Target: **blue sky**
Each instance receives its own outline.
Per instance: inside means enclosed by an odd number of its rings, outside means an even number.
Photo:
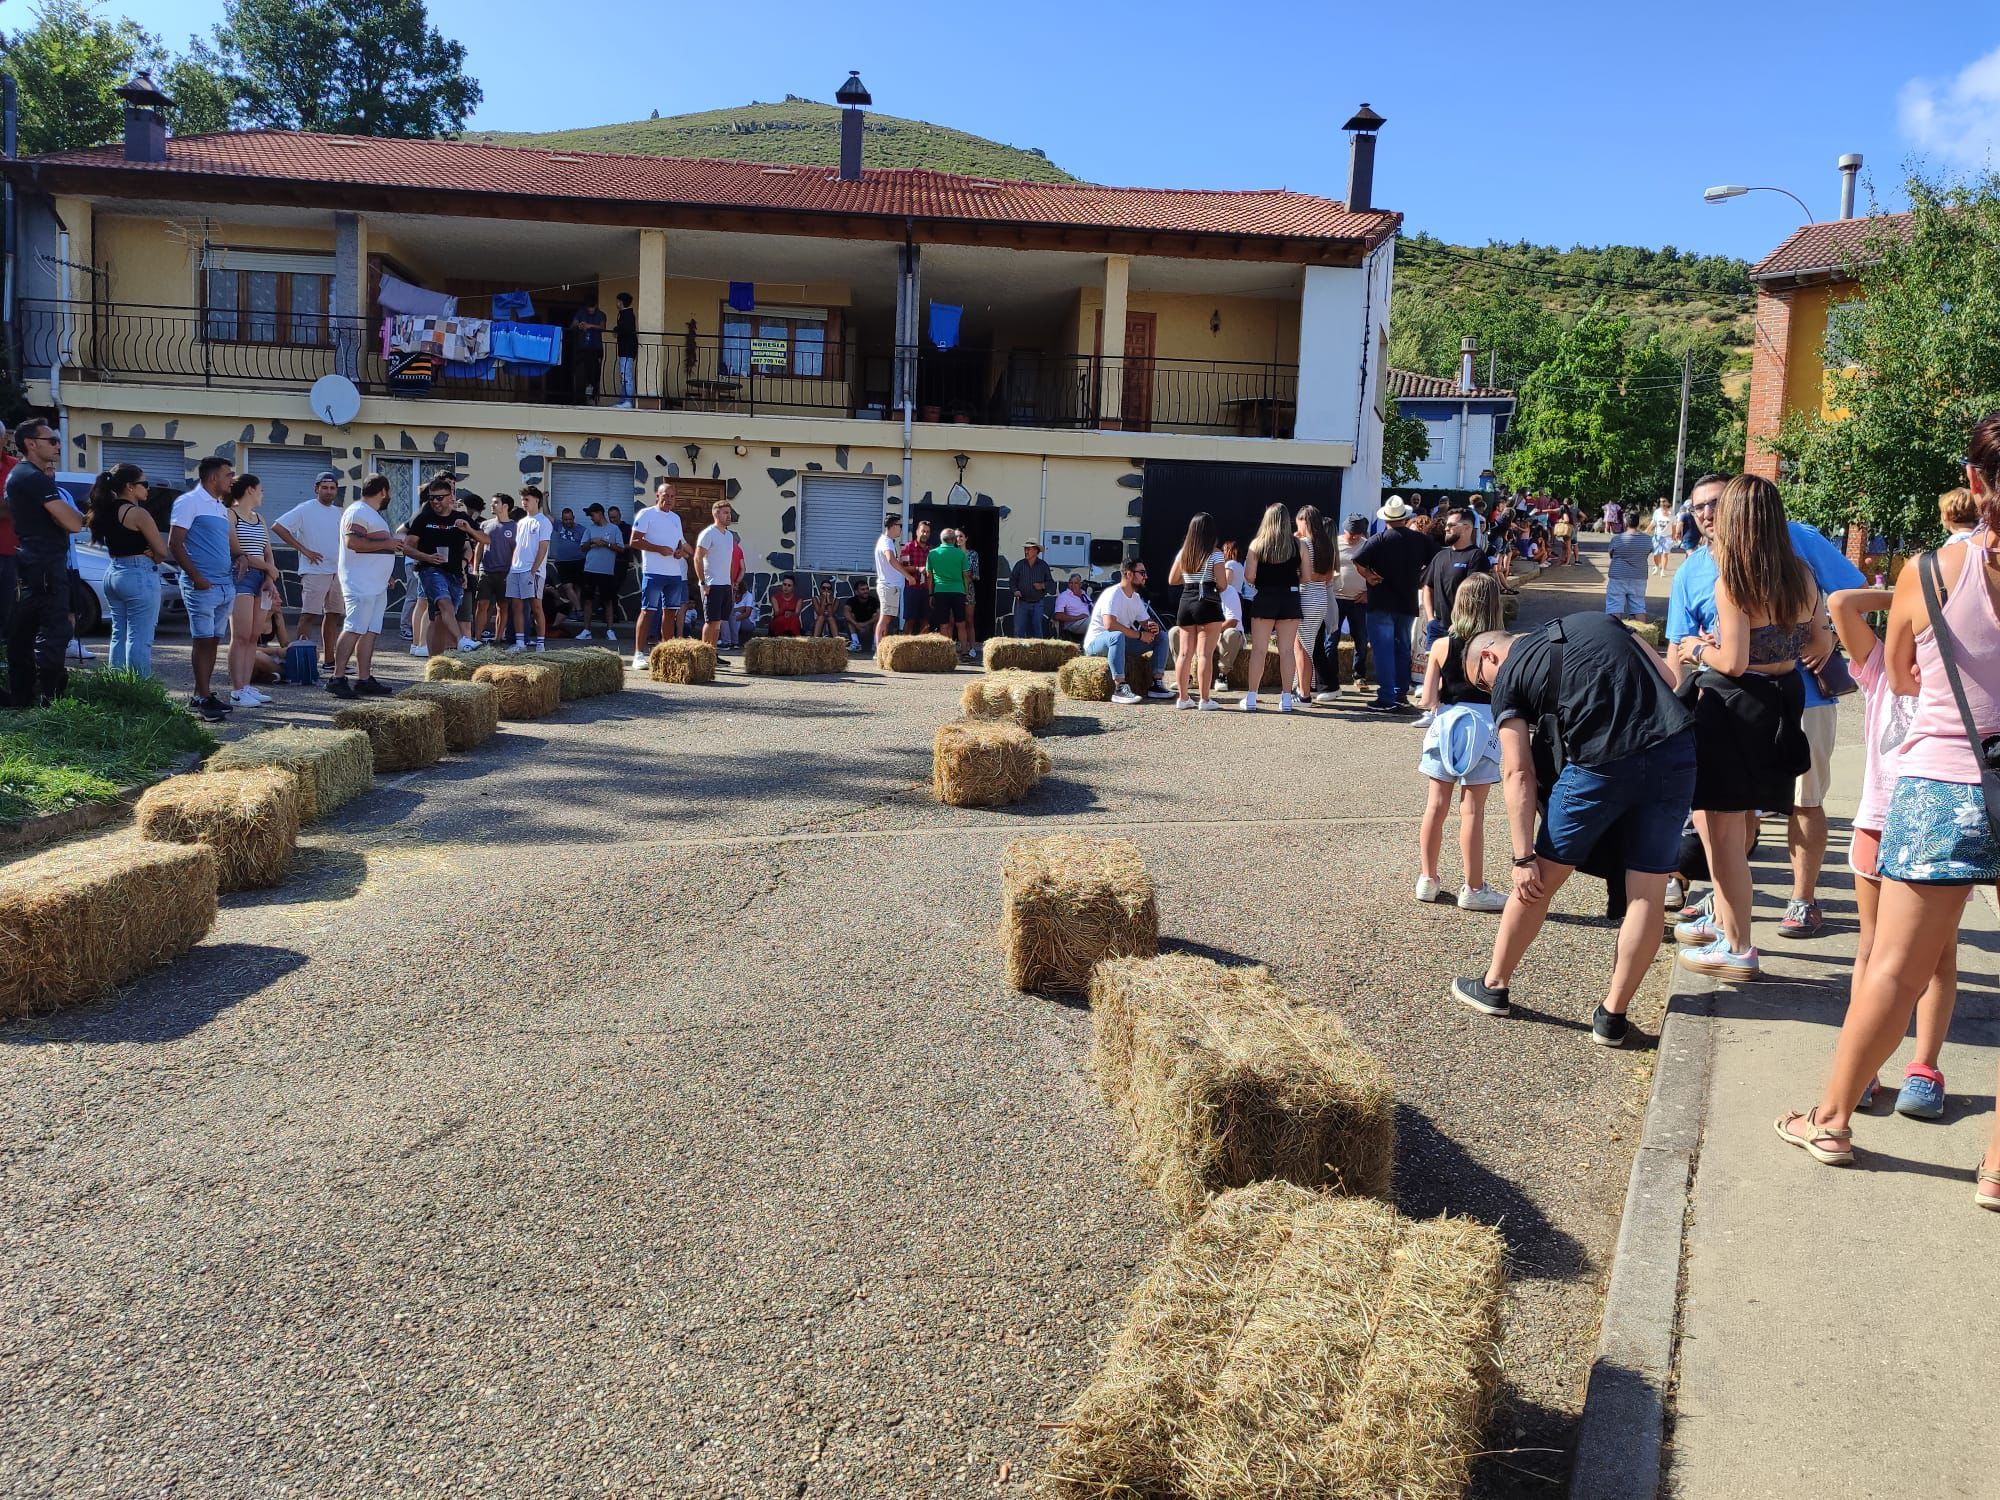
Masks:
[[[1628,7],[1607,3],[1262,4],[1011,1],[1002,7],[857,6],[777,0],[727,5],[644,5],[627,0],[430,0],[433,23],[465,43],[487,97],[473,124],[494,129],[542,129],[625,120],[800,95],[828,100],[850,67],[859,67],[880,109],[1042,149],[1064,168],[1095,181],[1156,186],[1285,187],[1339,196],[1345,188],[1346,138],[1338,128],[1364,98],[1384,115],[1376,201],[1405,212],[1407,225],[1452,240],[1662,244],[1756,258],[1797,225],[1795,205],[1772,193],[1706,206],[1701,189],[1722,181],[1789,187],[1822,219],[1837,213],[1837,156],[1859,150],[1886,207],[1902,206],[1898,185],[1909,161],[1960,172],[2000,158],[2000,20],[1992,5],[1905,0],[1893,7],[1836,0]],[[175,46],[221,17],[221,0],[143,0],[127,12]]]

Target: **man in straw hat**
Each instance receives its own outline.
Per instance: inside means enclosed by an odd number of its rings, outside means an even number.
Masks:
[[[1376,665],[1376,697],[1366,706],[1373,711],[1406,714],[1414,712],[1408,700],[1411,673],[1412,637],[1419,610],[1418,592],[1434,548],[1428,539],[1408,527],[1415,511],[1394,494],[1376,512],[1384,528],[1354,552],[1354,566],[1368,585],[1367,625],[1370,653]]]

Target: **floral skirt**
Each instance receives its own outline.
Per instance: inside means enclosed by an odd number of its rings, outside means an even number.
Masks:
[[[1981,786],[1903,776],[1897,780],[1881,835],[1878,869],[1881,877],[1908,883],[1945,884],[1992,883],[2000,880],[2000,845],[1988,823]]]

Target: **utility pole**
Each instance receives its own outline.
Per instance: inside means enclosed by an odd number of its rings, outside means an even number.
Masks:
[[[1691,347],[1684,353],[1679,412],[1679,426],[1671,508],[1677,511],[1682,498],[1685,470],[1692,367],[1692,352]]]

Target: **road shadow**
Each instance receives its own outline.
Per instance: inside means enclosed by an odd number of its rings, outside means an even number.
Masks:
[[[342,902],[353,898],[365,884],[368,866],[365,854],[358,850],[322,844],[301,843],[297,847],[292,868],[285,880],[275,887],[239,892],[222,898],[223,909],[252,908],[310,902]]]
[[[1576,1437],[1576,1416],[1521,1397],[1510,1379],[1504,1375],[1470,1477],[1467,1500],[1555,1500],[1569,1476]]]
[[[1265,961],[1232,950],[1189,939],[1162,936],[1158,943],[1161,953],[1178,953],[1205,959],[1227,966],[1246,966],[1260,964]]]
[[[1397,1132],[1396,1207],[1409,1217],[1428,1218],[1447,1213],[1469,1215],[1498,1229],[1507,1245],[1509,1275],[1517,1279],[1572,1280],[1591,1273],[1590,1259],[1581,1243],[1551,1223],[1543,1211],[1514,1184],[1478,1162],[1416,1107],[1402,1102],[1396,1106]]]
[[[50,1044],[101,1045],[172,1042],[191,1035],[226,1010],[305,965],[306,956],[290,948],[246,943],[203,943],[170,964],[97,1001],[0,1026],[0,1045],[27,1046]]]

